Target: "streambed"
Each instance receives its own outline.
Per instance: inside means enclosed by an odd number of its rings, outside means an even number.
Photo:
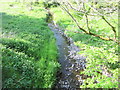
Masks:
[[[80,86],[83,82],[86,77],[85,75],[80,75],[80,72],[84,70],[85,66],[85,62],[86,64],[85,60],[86,58],[76,53],[80,51],[80,49],[76,46],[74,44],[72,39],[66,36],[62,30],[60,29],[58,25],[54,25],[53,23],[49,23],[48,25],[53,32],[54,32],[54,36],[56,39],[56,43],[58,48],[59,56],[58,60],[61,65],[61,68],[57,75],[57,80],[55,81],[57,81],[55,85],[55,88],[64,88],[68,89],[71,88],[73,89],[80,88]]]

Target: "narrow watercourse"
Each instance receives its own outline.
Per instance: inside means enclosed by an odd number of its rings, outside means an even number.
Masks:
[[[86,58],[76,53],[80,51],[80,48],[75,45],[74,46],[74,41],[65,34],[64,35],[63,29],[61,29],[58,25],[57,26],[54,22],[52,18],[53,18],[53,17],[49,9],[47,9],[48,14],[47,15],[46,20],[48,23],[49,28],[53,31],[54,35],[54,36],[56,39],[56,44],[58,48],[59,55],[58,62],[60,63],[61,67],[57,74],[57,78],[56,83],[54,87],[55,88],[63,88],[70,89],[68,88],[75,89],[80,88],[80,84],[81,86],[83,82],[86,77],[85,75],[80,75],[80,72],[84,70],[85,66],[85,60]]]

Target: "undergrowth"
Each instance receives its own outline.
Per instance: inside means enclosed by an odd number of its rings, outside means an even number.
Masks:
[[[56,77],[56,72],[59,67],[59,65],[57,61],[58,54],[57,53],[57,48],[55,43],[55,39],[53,33],[48,27],[46,22],[45,21],[46,14],[44,10],[40,7],[34,6],[34,10],[30,11],[27,7],[26,9],[26,4],[21,3],[7,2],[2,2],[0,5],[2,7],[0,11],[0,14],[2,14],[2,31],[1,35],[0,44],[2,51],[2,58],[3,84],[3,88],[51,88],[53,85],[55,81]]]
[[[51,8],[51,11],[54,12],[54,21],[63,28],[66,29],[64,33],[66,34],[74,40],[74,44],[78,46],[79,47],[81,51],[77,54],[80,54],[86,57],[86,67],[84,71],[79,74],[84,74],[88,76],[90,76],[90,78],[85,79],[83,84],[79,87],[84,88],[118,88],[118,70],[120,63],[119,65],[118,58],[118,46],[115,42],[109,41],[105,41],[93,36],[85,34],[80,30],[79,29],[69,15],[64,11],[60,8],[59,7],[55,8]],[[91,18],[90,19],[90,25],[92,25],[92,32],[103,35],[104,37],[109,36],[114,37],[113,32],[110,31],[111,29],[106,23],[99,18],[98,19],[97,21]],[[76,16],[75,17],[79,22],[80,26],[82,26],[86,29],[88,27],[85,27],[86,22],[85,21],[82,17],[83,17],[83,15],[79,13],[80,14],[79,17],[77,17],[75,12],[71,11],[72,15]],[[114,17],[116,22],[117,22],[117,17],[114,16],[114,13],[113,16]],[[113,22],[114,21],[109,19],[109,20],[112,24]],[[74,31],[77,31],[81,33],[74,33]],[[115,25],[116,28],[119,28],[117,27],[119,26]],[[109,18],[108,16],[107,18]]]

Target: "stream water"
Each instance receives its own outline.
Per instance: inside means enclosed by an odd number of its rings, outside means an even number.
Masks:
[[[70,89],[68,88],[75,89],[80,88],[80,86],[83,82],[85,80],[82,80],[86,77],[84,75],[80,75],[80,72],[84,70],[85,66],[85,57],[83,57],[79,55],[76,54],[76,52],[80,51],[80,49],[72,43],[70,43],[70,39],[69,39],[66,37],[65,36],[63,31],[58,27],[53,24],[49,23],[48,25],[50,28],[54,33],[54,35],[56,39],[56,43],[58,47],[59,57],[58,59],[60,64],[61,64],[61,68],[57,75],[57,81],[55,85],[55,88],[63,88]],[[69,44],[68,42],[69,40]]]

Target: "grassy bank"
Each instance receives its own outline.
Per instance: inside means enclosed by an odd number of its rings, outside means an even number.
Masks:
[[[14,3],[2,2],[4,3],[0,3],[1,8],[0,9],[0,14],[2,14],[2,24],[2,30],[0,42],[2,43],[0,45],[2,49],[2,58],[3,78],[3,88],[51,88],[54,83],[55,79],[55,75],[58,67],[59,67],[57,60],[58,55],[57,54],[57,48],[55,44],[55,39],[53,35],[53,33],[48,27],[46,22],[45,21],[46,16],[46,12],[40,7],[33,6],[34,10],[30,11],[28,6],[26,6],[25,2],[24,4],[20,3]]]
[[[86,75],[92,77],[90,78],[85,79],[84,83],[79,87],[84,88],[118,88],[118,69],[119,65],[118,60],[118,46],[115,42],[109,41],[105,41],[93,36],[85,34],[80,30],[79,29],[69,15],[64,11],[60,8],[59,7],[55,8],[51,8],[51,11],[54,12],[54,21],[58,24],[63,28],[66,29],[64,33],[65,33],[74,40],[75,45],[76,45],[82,50],[78,53],[88,58],[85,60],[87,61],[86,66],[86,68],[82,73]],[[108,24],[99,18],[96,20],[92,19],[92,17],[89,17],[90,27],[92,24],[92,32],[102,35],[106,37],[107,36],[113,37],[114,36],[112,30],[111,32],[111,28],[107,25]],[[86,25],[86,21],[81,17],[85,17],[83,15],[79,13],[79,17],[76,16],[77,13],[71,10],[72,15],[77,19],[80,25],[81,26],[82,26],[86,29],[87,29]],[[114,23],[113,19],[109,19],[109,17],[106,18],[117,28],[119,27]],[[114,17],[115,22],[117,22],[118,18],[117,19],[116,14],[115,12],[112,16]],[[75,31],[80,33],[74,33]],[[117,30],[118,33],[118,28]]]

